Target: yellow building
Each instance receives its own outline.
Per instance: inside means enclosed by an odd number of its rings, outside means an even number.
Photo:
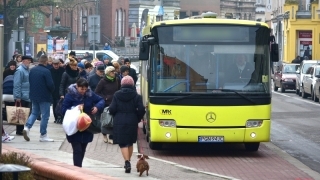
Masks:
[[[318,4],[319,4],[318,0],[310,3],[308,7],[303,7],[296,1],[292,0],[288,0],[284,5],[283,26],[284,31],[283,50],[283,62],[291,62],[298,54],[301,58],[307,56],[308,59],[316,60],[320,60],[320,51],[319,53],[320,45],[320,16],[317,11],[319,11]]]

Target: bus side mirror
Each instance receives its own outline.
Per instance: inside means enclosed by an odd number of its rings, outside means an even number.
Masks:
[[[148,60],[149,58],[149,45],[147,40],[142,40],[140,41],[139,56],[139,60]]]
[[[270,54],[270,58],[271,62],[279,62],[279,49],[278,44],[271,44]]]

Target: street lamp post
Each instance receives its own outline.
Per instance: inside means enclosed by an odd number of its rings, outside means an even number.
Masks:
[[[26,54],[26,50],[27,36],[27,27],[28,23],[27,20],[28,22],[29,12],[27,11],[24,12],[25,24],[25,28],[24,43],[24,55],[28,55]]]
[[[82,35],[84,42],[83,46],[85,47],[83,49],[85,50],[86,39],[88,35],[86,29],[87,20],[87,16],[83,16],[82,19],[82,26],[83,24],[82,29]]]

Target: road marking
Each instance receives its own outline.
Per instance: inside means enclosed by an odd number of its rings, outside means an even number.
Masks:
[[[300,98],[295,97],[286,95],[284,94],[278,93],[280,92],[274,92],[273,90],[273,93],[283,96],[292,98],[296,100],[311,104],[313,105],[320,106],[320,104],[313,102],[309,102],[311,101]]]
[[[233,177],[222,175],[214,173],[203,171],[198,170],[195,168],[190,167],[181,165],[174,162],[161,159],[149,156],[150,160],[151,159],[165,163],[170,164],[177,167],[185,169],[199,173],[205,174],[213,176],[222,178],[230,180],[240,180]]]

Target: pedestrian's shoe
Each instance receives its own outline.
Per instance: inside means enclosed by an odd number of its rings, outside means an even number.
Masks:
[[[109,144],[113,144],[113,136],[108,134],[107,137],[107,141]]]
[[[30,129],[29,128],[25,126],[23,132],[24,139],[27,141],[30,141],[29,135]]]
[[[107,135],[103,135],[103,140],[106,144],[108,142],[108,138]]]
[[[59,119],[56,120],[57,125],[58,124],[62,124],[63,120],[59,118]]]
[[[40,140],[38,141],[43,142],[54,142],[54,140],[49,138],[46,133],[45,135],[41,135],[40,138]]]
[[[131,171],[131,165],[130,161],[126,160],[125,163],[124,169],[125,167],[125,173],[130,173]]]
[[[8,142],[12,141],[15,137],[16,136],[9,136],[6,132],[5,135],[2,136],[2,142]]]

